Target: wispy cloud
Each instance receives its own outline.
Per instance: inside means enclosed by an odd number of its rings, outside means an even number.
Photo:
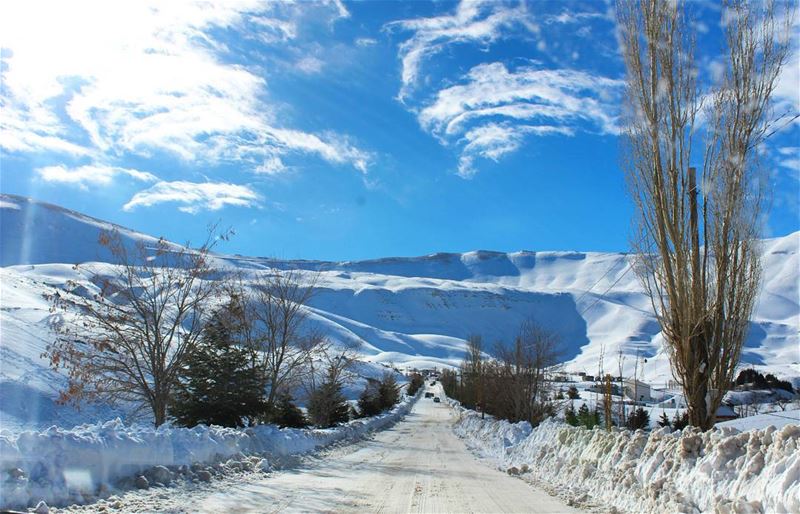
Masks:
[[[402,65],[402,85],[399,96],[404,101],[420,78],[421,67],[425,60],[444,50],[449,45],[460,43],[489,43],[499,38],[505,29],[518,25],[534,33],[539,29],[531,20],[524,3],[513,5],[495,1],[479,0],[461,0],[454,13],[427,18],[419,18],[394,22],[387,25],[388,29],[398,28],[413,32],[412,36],[401,44],[399,48]]]
[[[317,74],[322,72],[324,66],[324,62],[320,59],[318,57],[307,55],[298,60],[295,64],[295,68],[304,73],[309,74]]]
[[[796,180],[800,180],[800,147],[782,147],[778,149],[778,164],[792,172],[792,177]]]
[[[477,65],[458,84],[440,90],[433,101],[417,113],[420,125],[446,144],[464,144],[459,164],[459,174],[468,177],[475,174],[474,160],[478,156],[497,161],[500,157],[518,149],[527,135],[571,135],[580,130],[591,130],[601,133],[613,134],[617,133],[616,103],[623,82],[579,71],[562,69],[548,70],[526,65],[510,71],[502,62]]]
[[[458,174],[466,178],[478,172],[477,159],[497,161],[520,148],[528,137],[555,135],[571,136],[580,131],[608,134],[617,134],[617,104],[623,82],[586,71],[573,69],[563,63],[575,61],[578,54],[573,50],[567,50],[568,60],[548,49],[540,61],[530,59],[536,48],[546,49],[545,32],[566,25],[587,24],[593,20],[608,18],[608,13],[591,11],[564,11],[553,14],[529,12],[525,3],[512,3],[462,0],[452,13],[391,23],[388,28],[398,27],[411,32],[410,38],[400,43],[398,50],[402,68],[400,98],[417,117],[421,127],[429,132],[443,144],[457,148],[459,153]],[[444,78],[433,84],[429,76],[423,81],[422,65],[450,45],[458,43],[486,47],[499,39],[521,38],[528,52],[525,56],[475,65],[465,73]]]
[[[610,109],[608,103],[618,100],[615,93],[622,85],[621,81],[592,75],[584,72],[564,69],[551,70],[525,66],[509,71],[503,63],[491,63],[475,66],[462,80],[462,84],[452,86],[439,91],[434,102],[420,111],[419,120],[423,126],[441,137],[461,132],[464,124],[477,118],[490,117],[502,117],[514,119],[543,119],[560,126],[580,120],[590,121],[600,131],[606,133],[617,133],[616,117],[612,114],[617,109]]]
[[[39,178],[47,182],[61,184],[74,185],[86,190],[90,186],[106,186],[111,184],[116,176],[125,176],[141,182],[154,182],[158,180],[156,176],[148,172],[132,169],[100,165],[86,165],[73,168],[57,165],[37,168],[36,172]]]
[[[461,152],[458,167],[458,174],[466,179],[475,175],[478,171],[474,164],[477,157],[488,159],[497,162],[504,156],[518,150],[527,135],[548,135],[553,134],[572,135],[573,131],[569,128],[544,125],[513,125],[509,123],[490,123],[470,129],[464,136],[466,143]]]
[[[178,203],[180,211],[193,214],[206,210],[218,210],[226,206],[253,207],[259,205],[261,198],[259,194],[247,186],[227,183],[216,183],[212,182],[198,183],[183,181],[175,181],[171,182],[160,182],[147,189],[137,193],[123,206],[123,210],[130,211],[140,207],[149,207],[163,203]]]
[[[355,40],[355,44],[360,47],[367,47],[376,45],[378,41],[376,39],[372,38],[362,37],[363,38],[358,38]]]
[[[119,4],[103,2],[52,2],[43,7],[37,3],[17,3],[6,9],[0,23],[4,52],[2,115],[0,119],[0,146],[14,152],[54,152],[71,155],[108,156],[172,154],[185,161],[203,164],[239,159],[256,167],[263,161],[295,152],[311,153],[334,164],[352,165],[362,172],[365,164],[361,151],[351,144],[339,144],[347,138],[302,132],[286,127],[266,101],[267,83],[254,69],[225,61],[226,45],[212,36],[220,30],[244,32],[255,25],[261,38],[275,44],[296,38],[299,10],[321,8],[332,21],[350,15],[341,2],[282,4],[252,0],[209,2],[160,2],[154,1]],[[293,133],[293,139],[338,140],[319,152],[303,142],[295,144],[286,137],[270,147],[274,133]],[[319,62],[304,61],[307,72],[320,71]]]

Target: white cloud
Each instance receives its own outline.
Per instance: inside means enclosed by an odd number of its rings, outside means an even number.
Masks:
[[[367,47],[376,45],[378,41],[376,39],[372,38],[362,37],[363,38],[358,38],[355,40],[355,44],[360,47]]]
[[[607,18],[607,14],[598,12],[573,12],[566,10],[557,15],[551,15],[546,18],[545,23],[550,24],[574,24],[581,23],[587,20]]]
[[[197,183],[182,181],[160,182],[145,190],[138,192],[122,208],[126,211],[131,211],[139,207],[149,207],[163,203],[180,203],[179,211],[194,214],[204,210],[218,210],[229,205],[233,206],[248,207],[258,206],[261,199],[260,195],[253,190],[246,186],[227,183]]]
[[[39,178],[47,182],[72,185],[85,189],[89,186],[107,186],[111,184],[116,176],[121,175],[129,177],[141,182],[154,182],[158,180],[156,176],[148,172],[131,169],[101,165],[86,165],[74,168],[68,168],[61,165],[37,168],[36,172]]]
[[[504,3],[487,0],[461,0],[454,13],[428,18],[421,18],[399,21],[388,24],[388,28],[399,27],[413,32],[411,38],[401,43],[399,50],[402,63],[402,87],[398,98],[405,100],[420,77],[420,68],[425,60],[442,51],[448,45],[456,43],[490,43],[501,36],[503,30],[518,24],[535,33],[538,29],[528,15],[524,2],[513,8]]]
[[[462,78],[461,83],[439,90],[433,101],[418,112],[418,119],[422,127],[430,132],[444,144],[466,143],[461,150],[458,173],[466,178],[475,174],[474,160],[479,156],[496,161],[501,157],[517,150],[527,135],[572,135],[579,130],[592,130],[607,134],[616,134],[618,130],[616,117],[618,96],[623,82],[578,71],[565,69],[538,69],[532,66],[520,67],[511,71],[502,63],[490,63],[475,66]]]
[[[283,173],[286,169],[285,165],[278,155],[274,155],[264,157],[263,162],[254,169],[255,173],[269,175],[277,175]]]
[[[433,17],[405,20],[388,24],[387,28],[399,27],[413,33],[398,46],[402,64],[400,98],[416,115],[421,126],[444,144],[459,148],[458,174],[466,178],[477,173],[476,159],[497,161],[520,148],[529,136],[561,135],[570,136],[581,130],[611,135],[618,132],[617,111],[622,82],[587,72],[552,65],[559,60],[552,52],[542,59],[551,63],[548,70],[542,62],[526,60],[528,64],[509,67],[504,61],[478,64],[459,77],[444,77],[439,88],[421,87],[424,78],[421,68],[424,61],[444,51],[449,44],[487,45],[501,38],[523,38],[525,47],[545,53],[550,43],[557,47],[558,41],[547,41],[541,36],[547,25],[586,24],[594,20],[609,18],[609,12],[582,12],[566,11],[553,15],[541,14],[542,26],[538,25],[524,2],[515,3],[475,0],[462,0],[453,12]],[[570,63],[580,57],[575,49],[569,51]]]
[[[321,72],[324,66],[324,62],[318,58],[313,56],[305,56],[296,62],[295,65],[296,68],[304,73],[309,74],[317,74]]]
[[[233,158],[256,165],[269,156],[304,151],[304,145],[282,144],[276,147],[253,145],[252,141],[269,140],[268,133],[286,130],[266,100],[266,82],[254,69],[222,60],[227,47],[210,35],[215,30],[238,31],[249,37],[258,36],[273,43],[296,38],[301,10],[326,8],[325,15],[333,20],[349,16],[344,6],[336,0],[321,4],[288,4],[251,0],[209,2],[191,1],[149,2],[21,2],[5,4],[0,26],[4,55],[2,114],[0,118],[0,145],[8,151],[33,152],[51,151],[75,155],[122,156],[128,153],[149,156],[157,152],[171,153],[186,161],[206,164]],[[352,165],[362,171],[363,160],[351,161],[347,158],[361,152],[351,145],[331,145],[341,152],[311,152],[332,163]],[[306,69],[312,72],[316,63],[307,60]],[[323,135],[304,134],[321,140]]]
[[[476,118],[500,116],[515,119],[545,119],[556,124],[572,124],[579,120],[588,121],[604,133],[614,133],[618,131],[613,103],[617,98],[616,92],[622,85],[622,81],[605,78],[579,71],[564,69],[551,70],[532,67],[521,67],[511,72],[501,63],[492,63],[475,66],[464,78],[463,84],[455,85],[439,91],[434,102],[420,111],[419,120],[424,127],[442,136],[460,132],[463,124]]]
[[[464,178],[469,178],[475,175],[478,171],[475,167],[475,160],[479,157],[497,162],[504,156],[518,150],[526,136],[530,134],[539,135],[557,134],[572,135],[572,130],[568,128],[543,125],[538,126],[489,123],[469,130],[464,137],[467,143],[463,148],[459,159],[458,174]]]
[[[800,147],[782,147],[777,150],[780,155],[778,162],[782,167],[786,168],[792,172],[792,177],[796,179],[800,179]]]

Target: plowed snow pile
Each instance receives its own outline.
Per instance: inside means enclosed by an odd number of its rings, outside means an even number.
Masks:
[[[610,433],[600,429],[588,430],[549,420],[534,429],[526,422],[513,424],[506,421],[484,420],[471,411],[464,411],[454,430],[476,452],[493,459],[504,468],[529,466],[532,477],[578,498],[588,494],[595,501],[627,512],[648,513],[675,512],[756,513],[777,513],[800,512],[800,426],[793,425],[740,432],[730,427],[702,433],[694,429],[672,432],[667,428],[656,429],[650,433],[616,430]]]
[[[293,455],[305,454],[338,441],[356,439],[397,421],[409,412],[416,398],[406,397],[402,402],[384,414],[351,422],[331,429],[280,429],[272,425],[261,425],[245,429],[199,426],[192,428],[180,428],[163,425],[157,429],[150,427],[127,427],[119,420],[96,425],[86,425],[67,430],[55,427],[42,431],[29,431],[14,435],[0,433],[0,509],[32,506],[43,500],[51,505],[82,503],[113,487],[116,481],[147,471],[156,466],[174,467],[193,464],[218,462],[231,458],[242,459],[248,455],[259,455],[265,458],[262,468],[268,468],[271,458]]]

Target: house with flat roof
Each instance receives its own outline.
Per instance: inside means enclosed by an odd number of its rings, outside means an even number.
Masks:
[[[625,378],[623,381],[623,393],[625,397],[635,401],[636,402],[648,402],[652,401],[650,385],[641,381],[631,378]]]

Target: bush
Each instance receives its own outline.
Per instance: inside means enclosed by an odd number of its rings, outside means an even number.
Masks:
[[[567,394],[568,398],[572,400],[576,399],[580,399],[580,395],[577,388],[574,386],[570,386],[567,392]]]

